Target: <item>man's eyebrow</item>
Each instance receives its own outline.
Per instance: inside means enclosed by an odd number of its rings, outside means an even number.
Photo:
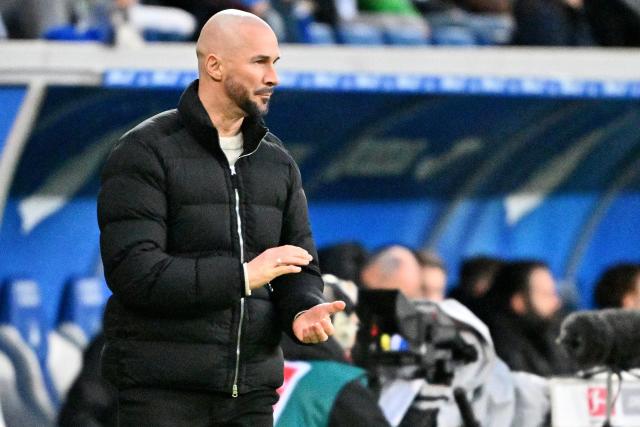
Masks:
[[[267,55],[257,55],[251,58],[252,63],[254,61],[259,61],[270,60],[271,57]],[[273,63],[277,62],[280,58],[278,55],[273,62]]]

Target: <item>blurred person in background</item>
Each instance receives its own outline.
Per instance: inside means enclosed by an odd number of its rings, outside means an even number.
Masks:
[[[594,288],[594,302],[596,307],[600,309],[614,308],[635,309],[640,309],[640,264],[623,263],[610,267],[602,274]]]
[[[214,15],[203,28],[196,46],[199,77],[183,93],[176,109],[160,113],[126,133],[115,146],[104,166],[98,200],[101,252],[106,280],[113,293],[106,307],[104,326],[106,342],[102,356],[102,374],[118,388],[118,419],[121,426],[205,426],[221,424],[272,426],[274,406],[283,377],[283,358],[279,343],[283,331],[302,344],[325,342],[334,330],[329,316],[345,308],[344,302],[324,303],[323,286],[308,218],[308,210],[298,167],[277,138],[265,128],[262,118],[268,111],[270,98],[279,79],[274,67],[280,56],[277,38],[266,22],[247,12],[228,10]]]
[[[594,44],[590,25],[586,17],[583,0],[514,0],[513,8],[516,26],[512,44],[521,45],[544,46],[590,46]]]
[[[417,251],[415,254],[420,266],[422,282],[422,299],[434,301],[443,301],[445,297],[446,286],[447,282],[447,275],[446,268],[443,261],[435,252],[429,251]]]
[[[359,283],[360,272],[368,257],[368,251],[360,244],[356,242],[348,242],[346,243],[341,243],[328,246],[319,249],[318,254],[321,271],[325,274],[330,274],[344,280],[350,281],[357,284]]]
[[[178,7],[187,11],[196,17],[197,23],[194,35],[197,36],[202,28],[211,16],[225,9],[234,9],[241,10],[255,14],[267,22],[275,33],[279,40],[286,41],[285,29],[283,20],[279,13],[273,8],[270,0],[156,0],[156,3],[166,6]]]
[[[8,32],[4,23],[4,19],[3,21],[1,10],[0,12],[0,40],[8,38]]]
[[[475,256],[464,260],[461,265],[458,285],[449,293],[448,297],[455,299],[467,307],[475,314],[480,317],[487,317],[480,314],[482,310],[481,300],[488,291],[495,275],[502,265],[504,263],[499,259],[487,256]]]
[[[38,0],[25,0],[18,6],[17,1],[11,4],[9,0],[0,0],[6,2],[4,7],[0,2],[0,14],[6,9],[7,15],[11,17],[10,35],[15,38],[44,38],[54,40],[90,40],[119,45],[142,46],[143,38],[148,36],[151,40],[178,41],[190,38],[195,29],[195,18],[181,9],[148,4],[141,0],[49,0],[45,2]]]
[[[593,35],[598,44],[605,46],[630,47],[636,47],[640,46],[640,2],[636,0],[584,0],[586,14],[592,29]]]
[[[561,302],[557,293],[555,281],[547,265],[538,260],[506,262],[497,273],[491,286],[484,299],[486,317],[485,321],[490,329],[497,355],[504,360],[511,370],[528,372],[545,377],[562,374],[571,373],[573,367],[563,349],[555,343],[557,315],[561,307]]]
[[[361,280],[362,284],[365,288],[372,289],[400,290],[409,299],[422,299],[424,295],[422,281],[422,274],[420,265],[413,251],[406,247],[399,245],[392,245],[381,249],[374,253],[366,263],[361,272]]]
[[[68,19],[68,12],[69,8],[66,1],[58,0],[0,0],[0,13],[4,20],[9,38],[20,39],[33,39],[42,37],[46,30],[51,27],[65,24]]]

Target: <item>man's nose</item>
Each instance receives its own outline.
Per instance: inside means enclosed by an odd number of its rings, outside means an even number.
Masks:
[[[264,84],[270,87],[279,85],[279,81],[277,73],[273,64],[271,64],[268,68],[267,72],[264,77]]]

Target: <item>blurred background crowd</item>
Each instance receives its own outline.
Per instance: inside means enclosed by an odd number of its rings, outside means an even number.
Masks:
[[[249,11],[265,19],[277,33],[281,42],[297,43],[375,45],[385,44],[402,45],[468,45],[613,46],[638,46],[640,42],[640,4],[634,0],[1,0],[0,5],[0,38],[25,39],[42,38],[56,40],[99,40],[112,43],[119,32],[123,42],[134,44],[143,39],[150,41],[179,41],[192,40],[209,16],[223,9],[234,8]]]

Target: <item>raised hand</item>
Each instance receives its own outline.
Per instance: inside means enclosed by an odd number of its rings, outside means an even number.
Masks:
[[[346,304],[342,301],[334,301],[336,302],[319,304],[304,312],[297,317],[293,323],[293,331],[296,337],[304,343],[318,343],[326,341],[335,331],[331,322],[330,315],[345,309]]]
[[[275,278],[285,274],[298,273],[301,271],[301,267],[309,264],[313,258],[305,249],[291,245],[286,245],[267,249],[247,264],[247,269],[249,281],[249,285],[251,289],[256,289],[268,283]]]

